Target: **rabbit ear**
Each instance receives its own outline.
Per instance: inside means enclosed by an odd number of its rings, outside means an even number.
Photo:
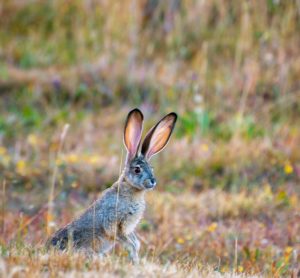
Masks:
[[[162,150],[166,145],[171,135],[175,125],[177,118],[177,114],[173,112],[172,112],[160,120],[147,134],[143,142],[142,147],[141,153],[145,156],[146,159],[149,159],[155,154]]]
[[[126,161],[127,163],[135,157],[137,153],[141,139],[142,129],[143,120],[143,116],[142,112],[138,109],[136,108],[129,112],[129,113],[126,120],[124,131],[124,142],[127,149],[127,157]]]

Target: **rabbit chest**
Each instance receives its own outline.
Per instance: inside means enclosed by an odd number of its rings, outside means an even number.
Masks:
[[[141,219],[143,215],[145,208],[145,202],[143,201],[136,202],[132,201],[133,202],[127,203],[126,209],[123,210],[120,228],[121,228],[123,234],[129,234],[134,231],[137,225]]]

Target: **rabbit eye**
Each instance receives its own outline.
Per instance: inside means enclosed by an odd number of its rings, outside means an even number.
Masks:
[[[138,166],[134,168],[134,172],[137,174],[139,174],[141,171],[140,166],[139,168]]]

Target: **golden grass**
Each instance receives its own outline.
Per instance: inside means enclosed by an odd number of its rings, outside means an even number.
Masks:
[[[42,246],[46,239],[44,218],[40,217],[22,229],[13,239],[7,234],[6,239],[11,238],[10,244],[2,237],[2,253],[6,272],[25,272],[27,277],[33,277],[39,273],[53,276],[66,274],[76,277],[83,275],[93,275],[98,271],[105,275],[112,275],[129,277],[143,274],[147,277],[174,275],[178,277],[195,277],[233,277],[231,273],[235,272],[246,275],[253,274],[265,276],[277,276],[297,271],[298,250],[297,243],[300,227],[297,222],[298,201],[294,201],[289,205],[283,205],[280,197],[272,193],[267,186],[260,190],[249,192],[229,193],[219,190],[210,190],[197,194],[188,193],[174,194],[154,191],[147,195],[148,206],[145,217],[139,226],[138,231],[142,244],[141,254],[142,264],[136,267],[129,264],[123,249],[118,247],[115,255],[110,254],[103,262],[96,259],[91,261],[77,254],[68,253],[45,253]],[[57,227],[67,223],[89,204],[88,200],[74,211],[75,199],[70,198],[67,203],[63,204],[63,210],[56,222]],[[13,214],[7,214],[6,225],[6,232],[17,230],[21,220],[13,218]],[[62,205],[59,201],[56,208]]]
[[[103,259],[95,258],[87,259],[77,254],[56,254],[48,255],[36,253],[30,255],[26,253],[22,255],[12,255],[6,259],[0,259],[0,274],[3,277],[54,277],[114,277],[156,277],[210,277],[214,278],[221,277],[246,277],[261,277],[261,275],[248,275],[239,273],[229,272],[225,274],[215,271],[208,266],[204,266],[200,269],[195,268],[187,269],[181,266],[174,264],[168,264],[162,265],[156,262],[143,259],[139,265],[128,264],[124,259],[112,258]]]
[[[162,2],[154,16],[148,17],[145,13],[144,1],[65,1],[23,1],[9,0],[0,4],[0,90],[3,95],[0,119],[0,163],[2,192],[0,276],[23,277],[102,276],[145,277],[247,277],[252,275],[276,277],[299,273],[300,234],[299,215],[299,179],[300,175],[299,130],[299,1],[201,1],[183,0],[181,8],[169,10],[171,1]],[[46,239],[47,221],[56,229],[74,218],[97,197],[97,193],[113,183],[117,178],[119,168],[124,117],[132,106],[139,106],[150,120],[146,124],[147,129],[164,113],[175,110],[180,115],[174,136],[165,152],[153,159],[153,164],[159,183],[155,191],[148,194],[148,208],[138,230],[142,241],[142,263],[138,267],[128,264],[122,249],[117,248],[116,256],[109,257],[103,261],[86,259],[76,254],[46,254],[42,249],[42,244]],[[71,126],[62,154],[56,157],[60,144],[60,132],[67,121]],[[55,206],[47,218],[47,202],[51,187],[50,202],[54,199]],[[54,168],[56,178],[51,183]],[[101,104],[112,104],[107,109]]]

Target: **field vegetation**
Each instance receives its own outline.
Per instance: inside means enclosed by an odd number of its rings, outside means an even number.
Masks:
[[[152,0],[129,0],[117,1],[95,0],[50,1],[32,0],[24,1],[9,0],[0,2],[0,187],[1,197],[0,228],[0,277],[64,277],[98,276],[145,277],[298,277],[300,270],[300,151],[300,2],[296,0],[211,1],[177,0],[160,1]],[[179,118],[174,134],[165,151],[154,158],[152,163],[158,180],[158,187],[147,195],[148,208],[138,230],[142,244],[140,266],[129,264],[123,249],[117,247],[107,259],[101,260],[71,253],[47,253],[43,246],[48,236],[83,210],[117,179],[125,156],[122,138],[123,126],[128,110],[138,106],[146,116],[146,130],[167,112],[177,111]]]

